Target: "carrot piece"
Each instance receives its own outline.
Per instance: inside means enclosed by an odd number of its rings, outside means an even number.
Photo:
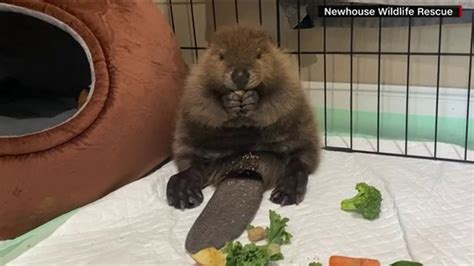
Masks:
[[[379,261],[374,259],[362,258],[357,258],[341,256],[333,255],[335,256],[331,256],[329,262],[329,266],[379,266],[381,265]]]

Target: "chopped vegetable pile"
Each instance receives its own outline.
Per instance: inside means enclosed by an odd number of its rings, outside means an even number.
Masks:
[[[226,265],[231,266],[249,266],[253,265],[258,266],[264,266],[273,261],[277,261],[283,259],[283,255],[280,251],[280,246],[290,243],[292,235],[286,231],[286,227],[289,220],[288,218],[283,218],[274,211],[270,211],[269,214],[270,222],[270,226],[262,232],[261,227],[255,227],[251,225],[248,228],[248,233],[250,241],[257,241],[266,238],[266,245],[257,245],[254,243],[247,244],[243,246],[240,242],[229,242],[224,248],[224,252],[227,256],[227,261]]]
[[[232,241],[227,243],[223,249],[219,250],[213,247],[202,250],[197,253],[192,255],[192,258],[201,265],[208,266],[267,266],[272,262],[284,259],[280,249],[282,245],[290,244],[293,237],[290,233],[286,231],[289,218],[283,218],[273,210],[269,211],[270,226],[266,227],[247,225],[247,233],[250,243],[244,245],[238,241]],[[351,211],[359,213],[365,218],[371,220],[376,219],[380,215],[382,197],[380,191],[374,187],[364,183],[358,183],[356,187],[358,194],[352,198],[341,201],[341,209],[347,211]],[[356,258],[334,255],[329,258],[329,266],[380,266],[380,262],[376,259],[364,258]],[[399,261],[392,264],[394,266],[423,266],[419,262]],[[321,262],[311,262],[308,266],[322,266]],[[264,241],[267,243],[258,245],[259,241]]]
[[[289,218],[283,218],[274,211],[270,210],[269,214],[270,222],[270,226],[266,228],[249,225],[247,229],[249,240],[253,242],[244,245],[238,241],[232,241],[226,244],[222,250],[218,250],[214,248],[208,248],[200,251],[192,256],[195,261],[202,265],[215,266],[263,266],[267,265],[271,262],[281,260],[284,258],[280,250],[280,245],[285,245],[290,243],[292,236],[286,229]],[[254,243],[261,240],[266,240],[266,244],[258,245]]]
[[[378,218],[381,211],[381,205],[382,197],[380,191],[376,189],[376,188],[365,183],[357,183],[356,187],[358,194],[352,198],[343,200],[341,203],[341,209],[345,211],[351,211],[359,213],[366,219],[371,220]]]

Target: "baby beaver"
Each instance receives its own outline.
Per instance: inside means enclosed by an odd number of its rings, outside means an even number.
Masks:
[[[256,177],[261,178],[266,189],[274,188],[270,200],[275,203],[283,205],[297,204],[301,202],[305,194],[309,175],[316,170],[319,160],[319,136],[313,113],[302,89],[296,68],[287,54],[283,53],[264,31],[247,26],[233,26],[221,30],[215,34],[207,50],[198,64],[193,67],[187,80],[183,97],[180,106],[173,146],[174,159],[180,172],[171,177],[167,185],[167,197],[170,205],[181,209],[197,207],[203,200],[202,189],[208,185],[218,185],[226,176]]]

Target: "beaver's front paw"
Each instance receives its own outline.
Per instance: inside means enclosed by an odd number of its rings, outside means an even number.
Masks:
[[[284,174],[280,178],[277,183],[276,187],[271,194],[270,200],[274,203],[282,205],[282,206],[296,204],[296,205],[302,202],[304,198],[306,192],[308,180],[308,175],[300,163],[290,163],[285,170]]]
[[[202,185],[202,179],[199,173],[191,168],[181,172],[171,177],[167,185],[167,199],[169,205],[179,209],[193,208],[199,206],[203,202]]]
[[[223,96],[222,99],[223,105],[225,109],[232,117],[236,117],[241,111],[241,97],[238,93],[234,92],[232,92],[228,94]]]
[[[257,107],[259,100],[259,96],[257,92],[253,90],[249,90],[244,93],[241,99],[241,109],[242,107],[241,113],[244,115],[249,115],[253,113],[257,108]]]

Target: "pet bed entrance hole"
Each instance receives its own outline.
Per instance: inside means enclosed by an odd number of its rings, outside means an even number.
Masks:
[[[69,121],[82,110],[78,103],[81,91],[89,100],[93,92],[94,76],[90,52],[81,37],[73,29],[56,19],[45,14],[24,8],[0,3],[0,137],[8,137],[19,136],[47,130]]]

